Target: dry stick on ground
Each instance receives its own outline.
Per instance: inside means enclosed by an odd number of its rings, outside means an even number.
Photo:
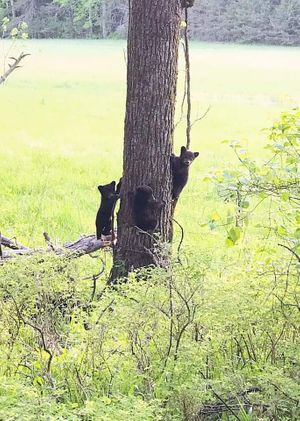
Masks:
[[[13,63],[11,64],[9,63],[8,65],[9,67],[7,71],[1,76],[0,77],[0,85],[5,82],[12,72],[18,68],[23,67],[21,66],[20,65],[21,61],[27,56],[31,54],[26,54],[22,52],[17,58],[13,57],[9,57],[9,59],[13,60]]]
[[[19,244],[15,241],[6,237],[2,236],[2,233],[1,236],[1,244],[5,247],[9,248],[13,250],[28,250],[28,248],[20,244]]]

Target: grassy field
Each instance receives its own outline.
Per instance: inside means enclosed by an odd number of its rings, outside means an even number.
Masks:
[[[277,245],[279,239],[285,244],[299,245],[300,221],[297,185],[299,146],[294,122],[280,139],[286,152],[269,161],[269,167],[277,169],[278,177],[266,166],[254,173],[275,187],[283,183],[277,201],[272,196],[251,214],[261,196],[248,201],[249,226],[245,221],[237,247],[225,247],[226,228],[211,230],[204,224],[217,214],[225,218],[229,204],[218,198],[215,187],[204,180],[212,169],[232,168],[238,164],[233,151],[223,140],[240,139],[257,161],[267,153],[264,148],[267,134],[261,129],[272,126],[282,111],[293,109],[300,101],[300,49],[284,48],[193,43],[191,50],[193,69],[193,113],[195,118],[211,106],[209,114],[193,128],[192,149],[201,153],[193,165],[189,184],[182,194],[175,217],[185,228],[185,265],[172,265],[172,272],[155,268],[146,283],[133,278],[115,288],[105,288],[110,266],[105,263],[97,284],[94,275],[99,272],[100,259],[70,259],[46,255],[12,260],[0,266],[0,420],[90,420],[171,421],[194,420],[207,403],[220,411],[220,402],[236,403],[227,415],[224,406],[219,419],[248,421],[299,420],[299,342],[297,338],[299,322],[299,270],[294,251]],[[92,232],[99,201],[98,184],[108,182],[121,176],[126,73],[124,54],[125,43],[120,41],[29,41],[22,49],[32,54],[0,90],[1,217],[0,232],[27,244],[44,244],[42,233],[45,229],[54,240],[61,241],[76,239],[80,234]],[[176,129],[176,152],[184,142],[184,121]],[[181,101],[184,72],[181,56],[178,105]],[[110,262],[110,253],[101,252],[104,263]]]
[[[60,41],[29,41],[21,48],[32,55],[24,60],[24,68],[17,70],[0,90],[1,164],[1,230],[5,235],[14,236],[27,244],[31,237],[35,243],[42,243],[42,233],[45,229],[54,239],[65,240],[76,238],[79,234],[93,231],[99,196],[96,186],[101,183],[106,183],[121,176],[124,110],[126,87],[125,43],[121,41]],[[225,139],[241,139],[257,158],[262,153],[266,135],[260,129],[271,126],[282,110],[289,110],[300,103],[300,48],[225,45],[193,43],[191,50],[193,75],[193,110],[194,118],[202,114],[210,104],[211,109],[207,117],[196,125],[193,131],[192,149],[200,152],[200,156],[194,164],[190,183],[182,196],[177,217],[187,231],[186,244],[200,244],[205,234],[207,248],[209,238],[199,226],[207,220],[210,213],[220,209],[222,202],[218,202],[203,179],[210,168],[234,165],[236,161],[230,148],[221,142]],[[176,151],[184,142],[184,121],[176,130]],[[179,88],[178,105],[181,101],[184,72],[183,61],[181,57],[179,76]],[[216,240],[211,238],[211,248]]]

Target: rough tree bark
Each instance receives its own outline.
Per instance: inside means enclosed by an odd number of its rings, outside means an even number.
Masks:
[[[180,0],[130,0],[129,5],[129,23],[128,46],[127,75],[127,93],[123,165],[123,179],[121,193],[121,203],[118,218],[118,239],[117,246],[114,251],[114,265],[111,278],[112,283],[119,276],[127,273],[132,269],[153,264],[157,265],[159,257],[155,255],[155,240],[152,234],[142,233],[135,227],[132,211],[132,204],[128,192],[134,192],[137,187],[143,185],[148,185],[152,187],[155,197],[166,202],[161,213],[157,230],[162,241],[167,243],[170,239],[172,230],[171,213],[171,179],[170,156],[173,144],[174,118],[178,63],[178,54],[181,13]]]
[[[107,29],[107,4],[106,0],[102,0],[102,38],[106,39],[108,34]]]

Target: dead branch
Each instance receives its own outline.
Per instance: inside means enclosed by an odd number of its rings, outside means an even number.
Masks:
[[[6,72],[1,76],[0,77],[0,85],[5,82],[12,72],[18,68],[23,67],[21,66],[20,65],[21,61],[27,56],[31,54],[26,54],[22,52],[17,58],[13,57],[9,57],[9,59],[13,61],[12,63],[8,63],[8,68]]]
[[[298,261],[300,264],[300,257],[294,250],[287,246],[282,244],[278,244],[278,246],[282,247],[288,250],[291,254],[295,256],[295,257]]]
[[[191,127],[191,128],[198,122],[205,118],[209,111],[210,111],[211,107],[211,105],[209,105],[205,112],[199,117],[198,117],[192,122]]]
[[[29,249],[21,244],[20,244],[13,240],[6,237],[4,237],[1,233],[1,245],[8,248],[15,250],[27,250]]]
[[[20,256],[30,256],[39,253],[47,253],[51,252],[61,256],[75,257],[74,258],[93,253],[101,249],[112,246],[112,240],[110,235],[103,239],[98,240],[94,234],[83,236],[74,242],[69,242],[61,246],[54,245],[47,233],[43,233],[48,247],[29,248],[2,236],[1,243],[2,247],[2,252],[1,261],[3,261]],[[4,247],[8,248],[10,250],[3,250]]]
[[[255,408],[260,408],[264,410],[268,410],[268,406],[262,403],[260,404],[249,401],[249,396],[253,393],[260,393],[262,390],[256,387],[252,387],[235,395],[224,398],[220,396],[212,389],[213,394],[217,399],[217,401],[204,404],[198,413],[195,419],[202,419],[207,417],[218,416],[227,412],[231,413],[235,418],[235,419],[240,420],[237,414],[242,410],[248,411]]]

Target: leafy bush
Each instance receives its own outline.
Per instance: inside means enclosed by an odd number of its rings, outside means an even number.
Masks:
[[[261,165],[251,160],[236,143],[232,145],[241,162],[241,169],[213,176],[221,195],[227,202],[228,210],[220,201],[220,218],[209,225],[212,229],[221,229],[223,215],[228,218],[225,237],[228,247],[228,256],[200,256],[190,254],[190,264],[182,266],[175,263],[171,269],[148,268],[130,275],[127,282],[113,288],[106,286],[106,275],[100,280],[95,293],[92,280],[87,279],[86,272],[95,270],[95,259],[74,260],[45,254],[12,260],[0,265],[0,379],[0,419],[63,419],[110,420],[127,418],[131,420],[193,420],[197,419],[286,420],[299,420],[299,284],[298,189],[299,111],[283,116],[270,133],[272,158]],[[284,247],[276,246],[279,240]]]

